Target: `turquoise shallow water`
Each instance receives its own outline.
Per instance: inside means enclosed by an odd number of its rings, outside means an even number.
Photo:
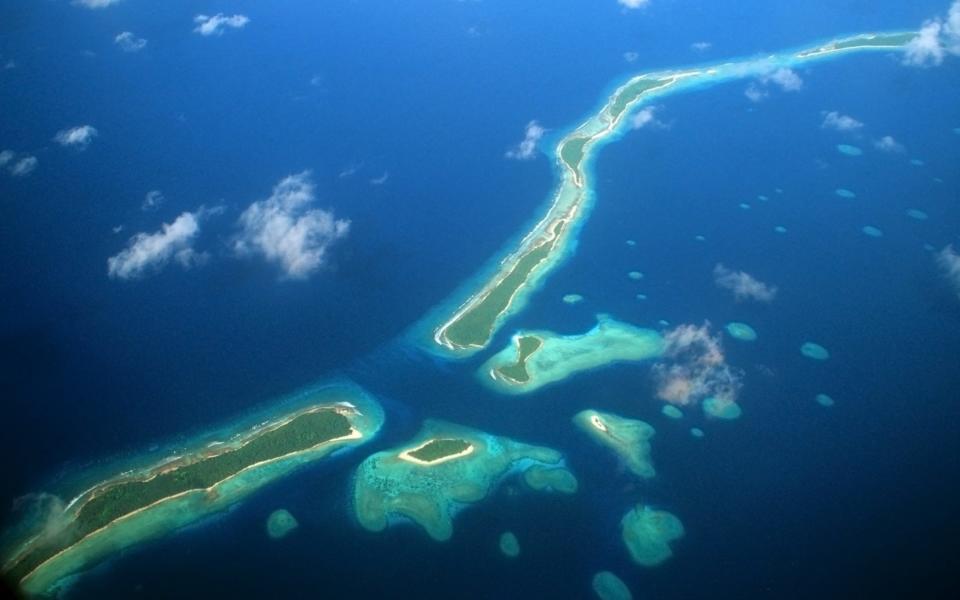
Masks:
[[[730,6],[681,6],[655,1],[642,15],[576,1],[548,7],[479,3],[259,7],[247,2],[222,9],[250,14],[250,28],[208,40],[190,36],[194,6],[176,1],[149,10],[131,1],[97,13],[62,4],[3,8],[2,58],[17,61],[4,77],[0,147],[34,151],[41,161],[31,179],[0,178],[4,307],[0,320],[7,416],[19,425],[0,441],[4,455],[30,458],[5,464],[2,503],[105,457],[137,452],[270,407],[270,400],[326,377],[349,377],[383,399],[389,419],[375,451],[410,439],[424,418],[440,418],[563,450],[582,483],[577,496],[546,499],[507,482],[488,502],[459,513],[454,539],[440,546],[410,526],[370,535],[352,522],[348,501],[352,474],[366,449],[276,483],[221,517],[126,554],[75,584],[74,597],[309,596],[320,588],[337,597],[456,591],[464,597],[587,597],[595,571],[614,570],[641,597],[761,596],[800,597],[917,591],[919,583],[952,585],[957,452],[954,363],[960,307],[929,251],[958,241],[957,62],[926,70],[904,69],[884,55],[858,57],[802,70],[804,89],[750,104],[740,83],[663,99],[656,114],[662,126],[631,132],[605,150],[595,166],[598,200],[573,256],[491,344],[500,349],[516,327],[586,332],[601,311],[645,328],[684,323],[745,321],[762,333],[754,344],[726,344],[729,361],[744,373],[743,416],[734,423],[707,421],[695,410],[672,422],[653,398],[648,365],[621,365],[588,373],[524,398],[503,397],[477,384],[472,374],[486,355],[461,364],[429,357],[399,337],[493,256],[533,218],[553,185],[548,161],[512,162],[502,156],[534,117],[559,136],[630,70],[678,66],[788,47],[845,31],[912,26],[945,9],[941,2],[813,7],[750,1]],[[287,174],[313,168],[321,204],[352,220],[352,233],[331,255],[330,268],[305,283],[283,282],[263,263],[230,261],[226,250],[238,212]],[[152,230],[183,211],[222,200],[228,213],[205,233],[214,259],[201,271],[168,271],[128,286],[105,278],[105,259],[124,245],[109,229]],[[591,406],[653,423],[657,479],[641,484],[570,426],[570,416]],[[632,566],[618,538],[619,519],[640,500],[665,508],[681,517],[688,532],[671,561],[651,572]],[[781,290],[771,304],[739,303],[712,284],[717,262],[745,270]],[[85,153],[63,153],[49,141],[57,130],[90,120],[102,133]],[[267,540],[262,523],[279,507],[290,509],[302,526],[279,544]],[[823,110],[855,115],[866,127],[851,135],[822,129]],[[150,39],[141,55],[117,53],[112,37],[127,27]],[[515,531],[523,550],[519,561],[507,563],[496,546],[500,532]],[[169,203],[154,214],[138,210],[145,191],[160,187]],[[830,361],[807,361],[798,350],[810,338],[830,349]],[[892,134],[909,152],[882,154],[872,142]],[[822,392],[836,401],[829,411],[811,401]],[[700,39],[714,43],[706,56],[689,50]],[[870,240],[860,230],[868,222],[885,234]],[[859,147],[861,156],[841,155],[838,143]],[[567,293],[584,294],[576,306],[561,301]],[[837,189],[856,190],[856,199],[837,199]],[[928,220],[910,219],[906,210],[923,210]],[[340,178],[343,169],[359,164],[356,176]],[[584,32],[572,40],[562,25]]]

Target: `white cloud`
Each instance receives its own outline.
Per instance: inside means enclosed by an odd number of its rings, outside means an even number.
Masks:
[[[938,17],[925,22],[917,36],[906,45],[905,50],[904,63],[911,66],[925,67],[941,65],[947,55],[960,55],[960,0],[955,0],[949,10],[946,19]]]
[[[750,300],[761,302],[771,302],[777,294],[777,288],[763,283],[743,271],[733,271],[718,263],[713,272],[715,284],[721,288],[731,291],[737,301]]]
[[[937,260],[946,277],[960,296],[960,254],[954,249],[953,245],[949,245],[937,254]]]
[[[744,92],[745,95],[751,102],[758,103],[765,99],[770,95],[767,91],[755,83],[751,83]]]
[[[526,127],[524,140],[511,149],[506,152],[506,157],[519,160],[528,160],[534,158],[535,154],[536,145],[546,132],[546,129],[539,125],[538,121],[534,120],[528,123]]]
[[[0,167],[4,166],[11,161],[12,161],[15,156],[14,152],[10,150],[4,150],[0,152]]]
[[[160,190],[151,190],[146,194],[141,206],[141,211],[150,211],[155,210],[161,206],[165,202],[165,198]]]
[[[700,52],[704,52],[712,47],[712,42],[701,41],[691,44],[691,49]]]
[[[824,128],[844,132],[854,131],[862,128],[864,124],[858,120],[848,115],[843,115],[836,111],[825,112],[823,112],[824,119],[821,126]]]
[[[379,186],[385,184],[389,178],[389,172],[385,171],[382,175],[369,180],[370,185]]]
[[[13,176],[21,177],[29,175],[34,171],[38,164],[38,159],[33,156],[26,156],[10,165],[9,170]]]
[[[635,113],[631,118],[630,122],[632,129],[641,129],[649,125],[658,128],[667,128],[668,125],[657,119],[655,115],[659,110],[660,106],[648,106]]]
[[[628,51],[623,54],[623,57],[626,62],[631,63],[635,62],[639,57],[639,53],[634,51]]]
[[[192,247],[200,231],[200,222],[206,215],[220,212],[216,209],[208,210],[202,207],[195,212],[184,212],[169,224],[164,223],[161,229],[153,233],[140,232],[130,238],[126,249],[107,259],[108,277],[127,280],[139,278],[149,273],[159,271],[172,260],[178,262],[185,270],[205,261],[209,256],[205,253],[199,253]]]
[[[683,406],[693,404],[708,397],[716,398],[720,403],[734,403],[742,386],[740,372],[727,365],[720,337],[712,335],[709,322],[701,326],[682,325],[664,334],[664,360],[654,365],[651,372],[656,383],[656,397],[669,403]]]
[[[222,35],[227,28],[241,29],[249,23],[249,17],[239,14],[230,16],[226,16],[222,13],[218,13],[217,15],[211,16],[200,14],[194,17],[194,21],[197,25],[193,31],[204,36]]]
[[[93,127],[89,125],[83,125],[59,131],[54,138],[56,142],[65,147],[74,147],[80,150],[86,149],[99,132]]]
[[[122,0],[73,0],[72,4],[91,9],[98,9],[105,8],[120,2]]]
[[[261,255],[269,262],[278,263],[287,279],[305,279],[324,264],[328,248],[337,240],[346,236],[349,230],[350,221],[335,219],[332,212],[311,208],[315,201],[315,190],[308,170],[299,174],[288,176],[277,184],[269,198],[252,203],[241,215],[239,222],[241,230],[234,242],[234,249],[240,256]]]
[[[138,52],[147,46],[147,39],[136,37],[131,31],[124,31],[116,36],[114,42],[125,52]]]
[[[905,147],[891,136],[885,136],[874,142],[874,147],[879,150],[886,152],[897,153],[905,152]]]
[[[628,9],[638,9],[644,7],[649,4],[650,0],[617,0],[618,3]]]
[[[799,91],[803,86],[803,81],[797,73],[791,69],[787,68],[781,68],[768,75],[766,79],[780,86],[785,91]]]

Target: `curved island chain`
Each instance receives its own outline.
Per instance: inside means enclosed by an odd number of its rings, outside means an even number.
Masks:
[[[576,425],[595,441],[615,453],[624,463],[631,472],[640,477],[646,479],[654,477],[656,473],[651,457],[651,447],[650,440],[655,434],[655,429],[644,421],[624,418],[614,414],[591,410],[585,410],[574,416],[573,420]]]
[[[615,320],[605,315],[599,315],[597,325],[585,334],[569,336],[563,336],[547,331],[520,332],[513,336],[510,346],[494,355],[480,367],[479,374],[482,380],[498,391],[514,394],[531,392],[547,384],[563,380],[579,372],[621,361],[641,361],[661,356],[665,343],[657,331],[638,328]]]
[[[366,459],[357,470],[354,487],[354,510],[359,523],[369,531],[380,532],[397,519],[409,519],[421,526],[434,540],[445,541],[451,537],[453,530],[453,518],[462,508],[485,499],[504,478],[513,473],[526,473],[535,468],[563,469],[563,455],[556,450],[526,444],[465,427],[431,419],[426,422],[414,440],[404,446],[377,453]],[[545,480],[565,491],[570,490],[569,478],[561,474],[551,474]],[[542,472],[533,480],[544,481]]]
[[[593,197],[590,164],[597,150],[621,134],[630,112],[656,98],[681,91],[703,88],[734,80],[767,75],[778,69],[861,51],[887,51],[901,49],[917,35],[914,31],[857,35],[799,51],[684,70],[657,72],[635,76],[614,91],[598,111],[560,140],[553,153],[560,179],[546,213],[496,265],[464,293],[465,298],[451,301],[457,307],[440,312],[439,322],[430,323],[431,335],[430,350],[454,357],[468,356],[488,346],[493,336],[510,316],[520,311],[535,288],[569,253],[578,230],[588,214]]]
[[[380,404],[353,386],[337,386],[321,390],[307,398],[309,403],[294,411],[279,415],[254,427],[236,433],[228,440],[209,443],[156,463],[103,480],[81,493],[53,515],[46,515],[3,561],[2,575],[14,582],[27,594],[45,594],[54,588],[61,579],[84,570],[128,546],[171,532],[231,506],[255,490],[301,466],[325,458],[335,451],[368,442],[380,429],[384,418]]]

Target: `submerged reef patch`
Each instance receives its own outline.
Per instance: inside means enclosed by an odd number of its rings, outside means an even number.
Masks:
[[[585,334],[565,336],[546,331],[521,331],[513,336],[510,346],[494,355],[479,368],[478,377],[497,391],[514,394],[531,392],[547,384],[563,380],[579,372],[622,361],[642,361],[660,356],[663,348],[662,338],[656,331],[638,328],[615,320],[605,315],[598,315],[598,325]]]
[[[824,361],[830,359],[830,353],[826,348],[819,344],[812,342],[807,342],[802,345],[800,350],[802,355],[808,358],[815,360]]]
[[[530,445],[462,426],[429,419],[414,439],[404,446],[376,453],[365,460],[357,469],[354,482],[353,504],[356,518],[365,529],[375,532],[383,530],[398,519],[409,519],[423,528],[429,536],[438,541],[448,540],[453,532],[453,519],[460,510],[487,497],[503,479],[513,473],[523,473],[535,467],[555,468],[563,466],[563,455],[554,449]],[[435,440],[458,441],[456,445],[446,443],[446,453],[429,462],[414,458],[417,450],[429,447]]]
[[[608,571],[602,571],[595,574],[592,580],[592,587],[597,597],[601,600],[632,600],[633,596],[626,584],[616,575]]]
[[[646,479],[654,477],[656,473],[651,457],[651,446],[650,441],[655,434],[655,429],[644,421],[624,418],[614,414],[592,410],[584,410],[573,417],[574,423],[592,439],[615,453],[632,473]]]
[[[520,553],[520,546],[519,541],[513,532],[508,531],[503,533],[502,533],[499,539],[499,547],[503,555],[510,558],[516,558]]]
[[[730,322],[724,327],[730,336],[738,340],[750,342],[755,341],[758,337],[756,332],[750,325],[740,322]]]
[[[681,521],[674,515],[666,511],[653,509],[649,506],[638,504],[625,515],[621,522],[623,540],[634,562],[642,566],[651,567],[661,564],[673,555],[671,544],[684,535],[685,531]]]
[[[270,538],[276,540],[285,537],[299,526],[299,524],[295,517],[286,509],[279,509],[272,512],[269,516],[266,523],[266,529]]]
[[[572,494],[576,492],[578,488],[578,481],[571,471],[562,467],[547,467],[540,465],[534,465],[524,471],[523,478],[525,483],[531,488],[538,491],[551,491],[566,494]]]

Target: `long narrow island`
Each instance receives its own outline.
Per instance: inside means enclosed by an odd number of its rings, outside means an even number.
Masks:
[[[142,541],[163,535],[229,507],[255,490],[305,464],[322,459],[337,450],[366,443],[379,431],[384,419],[379,403],[354,386],[333,386],[316,391],[297,403],[299,407],[232,434],[228,439],[212,441],[178,453],[172,457],[104,479],[86,489],[61,508],[44,514],[3,562],[2,575],[18,585],[27,595],[48,593],[63,578],[86,569],[122,549]]]
[[[478,276],[476,285],[467,287],[463,297],[449,300],[450,309],[441,308],[436,322],[427,322],[431,332],[428,349],[446,356],[466,357],[487,347],[493,336],[510,316],[522,310],[530,295],[550,272],[570,253],[578,231],[587,217],[594,196],[591,185],[590,163],[596,151],[622,134],[628,114],[655,98],[682,91],[712,86],[724,82],[767,75],[779,69],[860,51],[888,51],[901,49],[917,36],[915,31],[856,35],[798,51],[686,70],[657,72],[635,76],[616,89],[598,111],[561,139],[555,148],[554,157],[561,178],[545,213],[516,246],[505,251],[502,259],[488,272]]]

